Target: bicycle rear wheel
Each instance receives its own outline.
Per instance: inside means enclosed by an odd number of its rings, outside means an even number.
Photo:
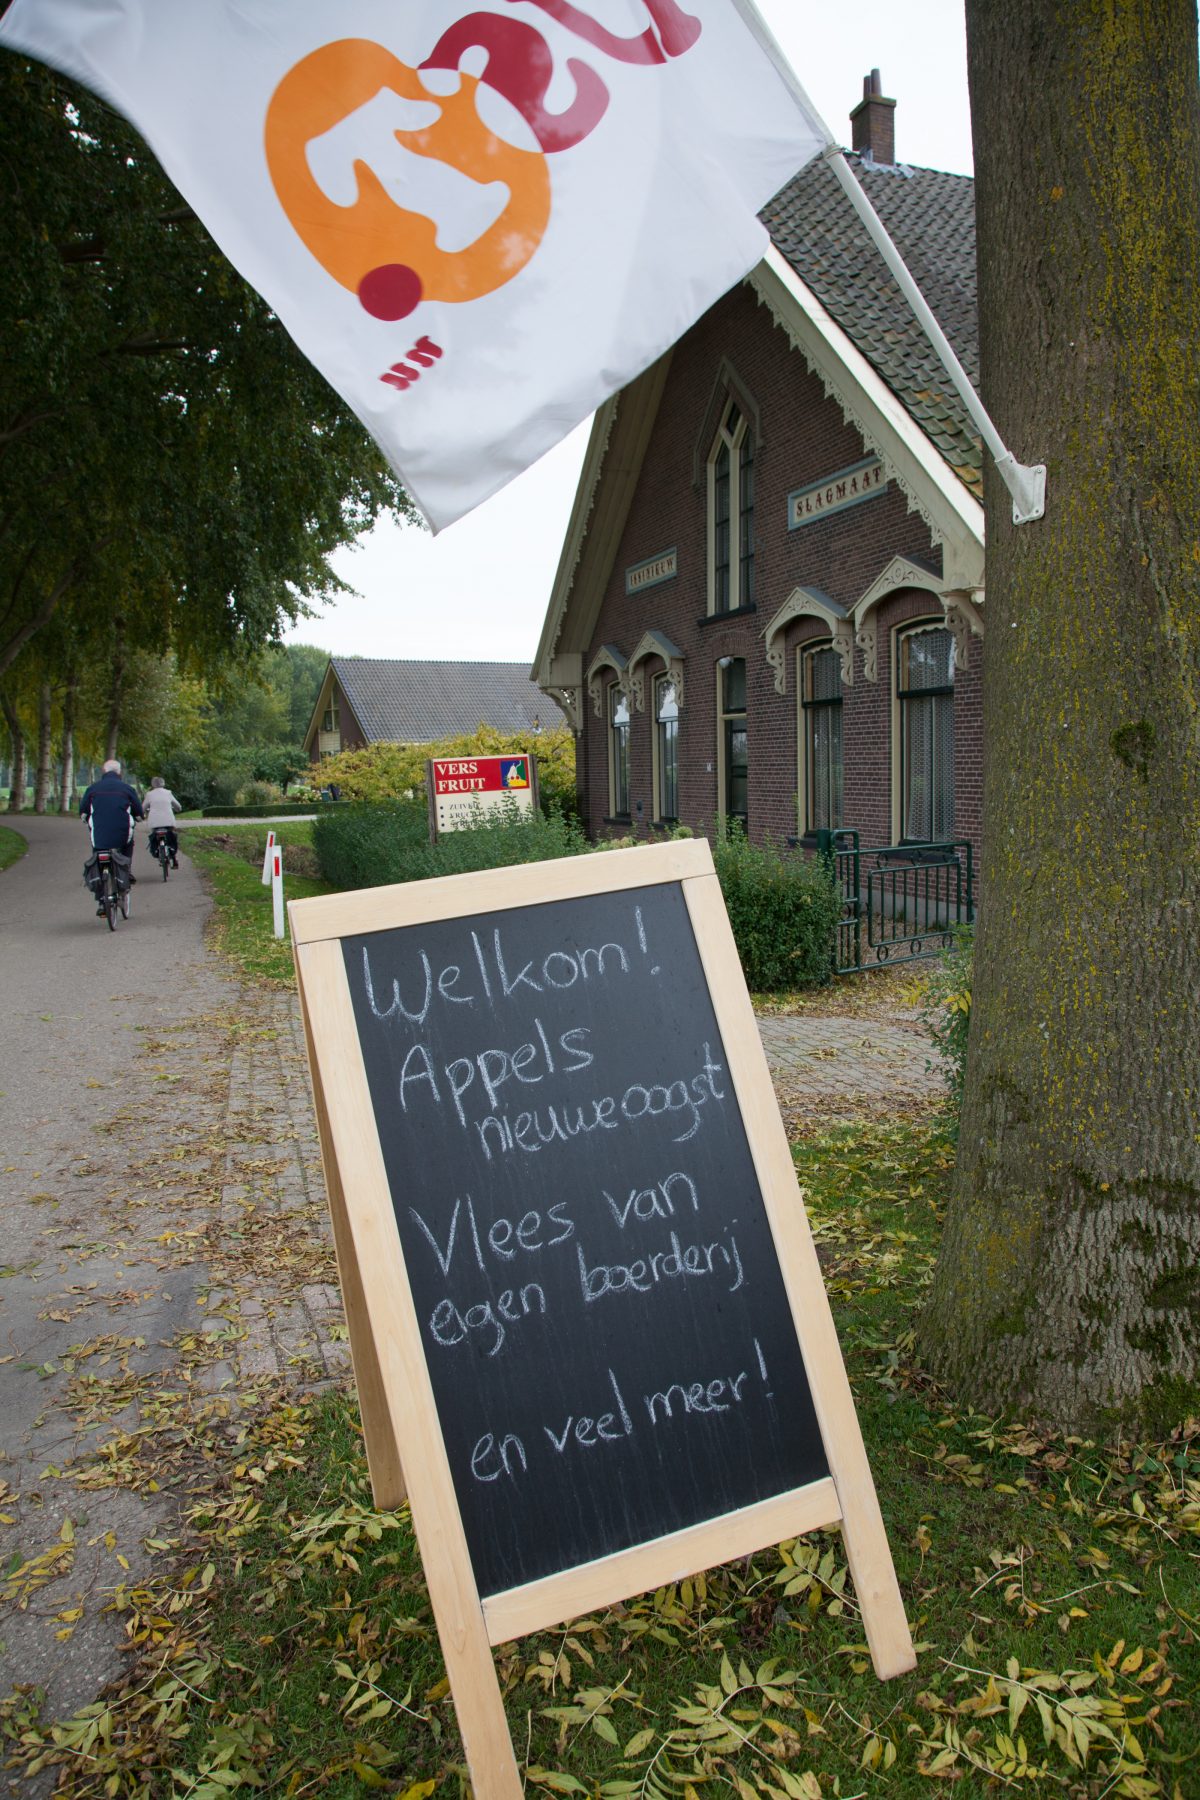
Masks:
[[[103,902],[107,921],[110,931],[115,931],[118,905],[118,898],[115,874],[111,867],[107,867],[103,876]]]
[[[162,878],[164,882],[168,881],[170,862],[170,854],[169,850],[165,845],[161,845],[158,852],[158,856],[161,864]]]

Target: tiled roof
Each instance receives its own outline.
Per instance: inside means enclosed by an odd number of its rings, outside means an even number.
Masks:
[[[979,439],[944,369],[830,169],[819,156],[807,165],[761,212],[775,246],[872,365],[973,493],[982,499],[982,457]],[[852,152],[846,156],[975,387],[979,387],[973,183],[970,178],[927,169],[876,165]]]
[[[565,723],[557,706],[532,682],[525,663],[475,662],[331,658],[336,680],[369,741],[420,743],[473,732],[482,722],[507,733],[531,729],[536,717],[547,730]]]

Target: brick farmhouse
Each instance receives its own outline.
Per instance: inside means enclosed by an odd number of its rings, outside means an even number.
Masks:
[[[709,834],[724,816],[742,819],[750,836],[813,843],[820,828],[853,828],[866,846],[966,840],[980,853],[984,564],[981,447],[957,395],[825,163],[810,163],[762,212],[771,243],[763,261],[659,360],[597,413],[532,675],[577,730],[580,807],[591,835],[666,833],[678,822]],[[894,161],[892,101],[880,95],[877,72],[853,115],[853,165],[973,381],[978,375],[973,190],[971,180]]]

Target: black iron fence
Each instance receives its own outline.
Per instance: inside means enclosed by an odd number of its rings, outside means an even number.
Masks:
[[[843,897],[843,914],[838,926],[836,973],[855,973],[934,955],[953,945],[957,929],[974,921],[972,845],[967,841],[861,848],[857,831],[818,832],[818,853],[830,860]]]

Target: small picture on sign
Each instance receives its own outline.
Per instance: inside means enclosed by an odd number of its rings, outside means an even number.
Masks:
[[[508,790],[525,789],[529,787],[529,777],[528,762],[525,757],[502,760],[501,767],[501,778],[503,786]]]

